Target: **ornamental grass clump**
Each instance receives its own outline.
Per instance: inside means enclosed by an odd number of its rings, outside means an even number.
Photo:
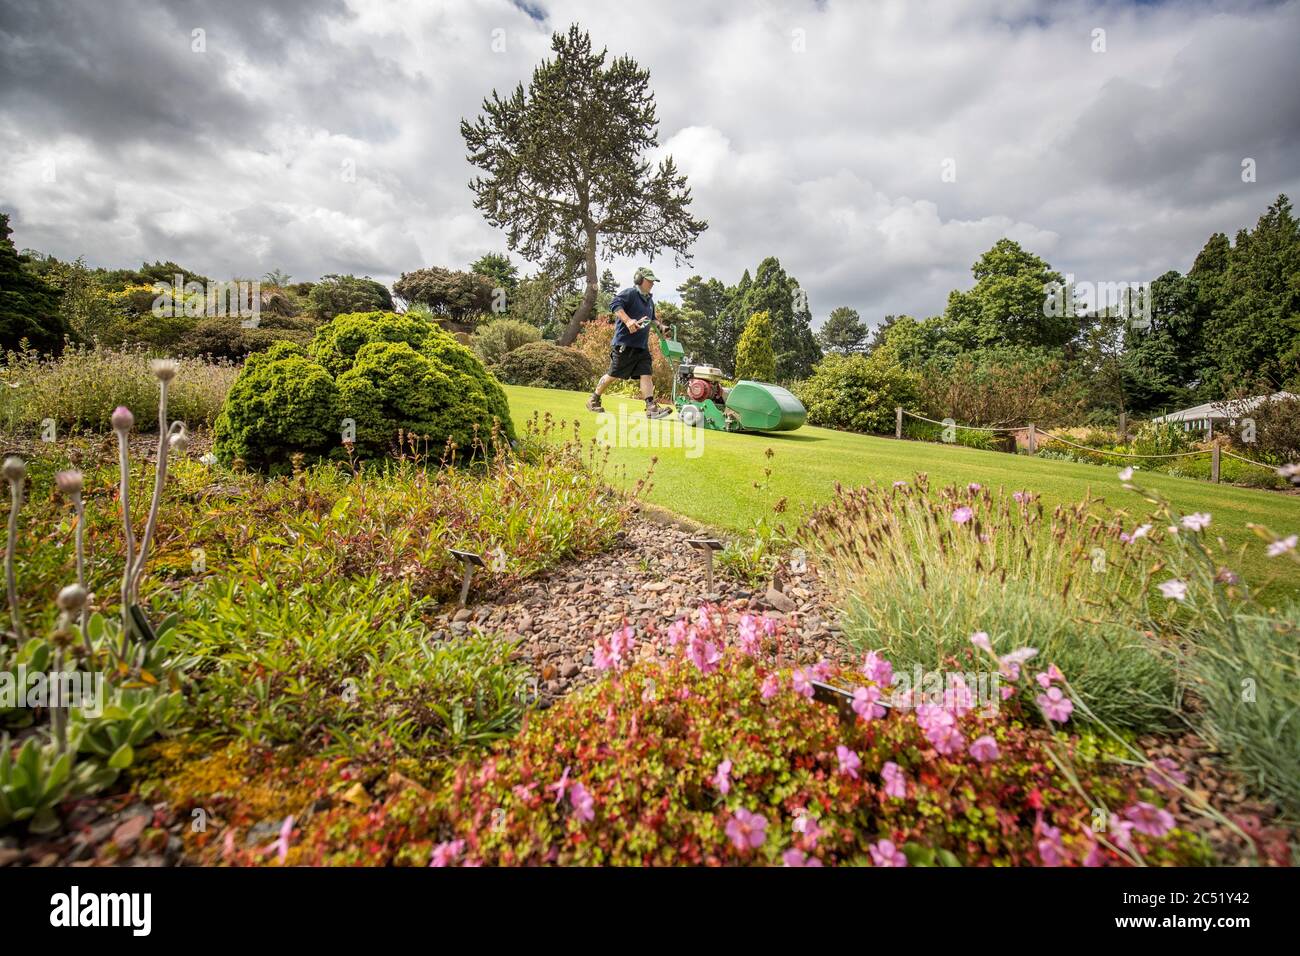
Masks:
[[[1099,515],[1092,501],[1046,510],[1036,493],[992,491],[975,484],[932,489],[923,474],[911,482],[897,482],[889,488],[837,489],[835,500],[811,513],[797,535],[832,586],[843,613],[845,638],[862,650],[880,649],[906,669],[944,670],[959,661],[967,650],[970,633],[987,632],[993,647],[1004,653],[1027,641],[1068,674],[1091,713],[1119,727],[1150,731],[1170,724],[1177,701],[1171,646],[1141,625],[1142,587],[1154,547],[1149,524],[1135,526],[1124,514]]]

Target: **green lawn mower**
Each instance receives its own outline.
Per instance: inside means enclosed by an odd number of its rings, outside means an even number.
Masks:
[[[723,388],[723,371],[710,366],[694,364],[686,357],[684,347],[676,338],[675,329],[670,340],[656,324],[661,351],[673,369],[673,403],[682,422],[687,425],[734,432],[765,432],[794,430],[804,425],[807,410],[792,393],[780,386],[744,380],[737,382],[732,388]]]

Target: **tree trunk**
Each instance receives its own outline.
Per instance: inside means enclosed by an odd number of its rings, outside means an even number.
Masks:
[[[571,318],[569,324],[557,340],[557,344],[564,346],[571,345],[576,339],[584,324],[591,316],[596,302],[598,287],[596,252],[596,234],[593,228],[587,231],[586,258],[586,287],[581,303]]]

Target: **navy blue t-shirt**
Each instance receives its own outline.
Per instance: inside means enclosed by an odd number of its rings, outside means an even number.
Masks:
[[[636,348],[648,349],[650,329],[648,324],[635,333],[629,332],[626,326],[615,314],[621,307],[630,318],[639,322],[646,319],[654,320],[655,313],[652,295],[646,296],[634,287],[629,287],[616,294],[611,302],[610,313],[614,316],[615,326],[613,346],[623,345]]]

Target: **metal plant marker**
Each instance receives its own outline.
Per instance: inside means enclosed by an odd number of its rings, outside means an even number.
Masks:
[[[688,539],[687,543],[704,554],[705,560],[706,588],[704,593],[709,594],[713,593],[713,552],[723,550],[724,543],[717,539],[701,539]]]
[[[461,562],[463,570],[463,578],[458,604],[463,608],[466,604],[475,567],[485,567],[486,565],[482,557],[472,552],[449,548],[449,553]]]

